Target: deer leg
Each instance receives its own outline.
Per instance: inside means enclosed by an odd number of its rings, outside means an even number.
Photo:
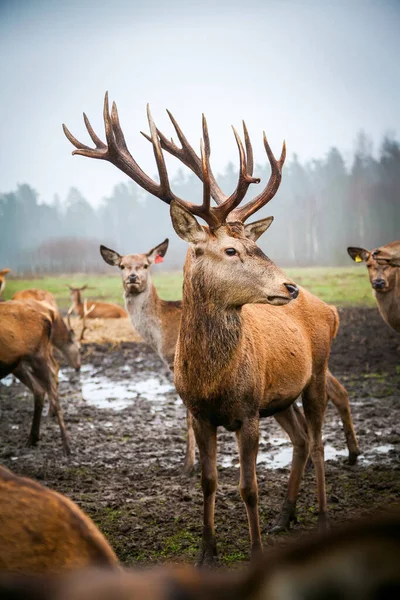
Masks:
[[[186,452],[184,462],[183,472],[185,475],[189,475],[193,472],[195,461],[195,437],[193,427],[193,420],[192,415],[188,409],[186,415],[187,427]]]
[[[40,438],[40,430],[41,418],[44,404],[45,392],[39,381],[37,381],[33,373],[31,373],[28,367],[21,363],[12,373],[34,394],[34,411],[30,434],[27,442],[27,446],[36,446]]]
[[[310,442],[310,452],[314,467],[316,477],[319,511],[318,518],[319,528],[325,531],[328,527],[326,491],[325,482],[324,455],[324,447],[322,439],[322,429],[327,401],[325,372],[322,374],[314,375],[310,384],[303,392],[302,399],[304,411]]]
[[[258,450],[259,438],[259,419],[257,418],[246,420],[236,434],[238,444],[240,460],[240,493],[246,507],[250,533],[251,547],[251,556],[253,558],[262,552],[262,546],[259,521],[258,508],[258,489],[256,471],[256,462]]]
[[[216,493],[218,480],[216,460],[217,448],[217,432],[216,427],[206,422],[193,418],[193,426],[197,444],[199,449],[201,470],[201,482],[203,494],[203,527],[202,544],[197,565],[206,565],[210,566],[214,564],[217,558],[217,552],[215,536],[214,515]]]
[[[344,387],[332,374],[328,369],[327,373],[326,386],[328,397],[333,403],[337,409],[340,415],[345,433],[346,441],[349,452],[349,456],[348,460],[350,464],[355,464],[360,453],[360,451],[353,424],[348,394]]]
[[[296,522],[296,502],[300,485],[309,454],[310,447],[305,418],[295,403],[290,408],[274,416],[276,420],[289,436],[293,445],[293,454],[290,474],[287,494],[277,521],[275,525],[270,529],[270,533],[275,533],[287,530],[290,526],[290,522]]]

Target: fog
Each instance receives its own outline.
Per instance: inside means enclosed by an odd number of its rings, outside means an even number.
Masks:
[[[265,129],[272,147],[277,155],[284,137],[288,147],[288,159],[283,178],[291,173],[290,186],[299,187],[291,169],[294,153],[308,177],[308,186],[299,192],[304,199],[305,237],[311,237],[308,228],[310,210],[322,213],[328,204],[327,191],[334,196],[328,176],[322,187],[310,182],[315,164],[330,166],[332,147],[338,151],[346,173],[343,196],[337,199],[342,209],[331,218],[343,219],[353,199],[351,177],[356,157],[360,152],[360,130],[367,134],[362,153],[370,159],[363,165],[368,172],[357,206],[369,206],[351,230],[341,236],[340,242],[373,244],[383,243],[396,233],[392,220],[397,217],[398,183],[392,181],[390,191],[382,191],[385,179],[383,143],[390,141],[391,172],[395,173],[400,100],[400,4],[396,1],[265,1],[195,2],[172,0],[69,2],[1,0],[0,7],[1,142],[0,147],[0,190],[3,204],[16,202],[18,184],[28,184],[37,193],[36,204],[54,204],[56,194],[61,224],[74,187],[98,214],[104,209],[104,198],[114,198],[114,185],[130,181],[111,164],[70,155],[72,148],[60,128],[64,121],[77,138],[89,142],[81,117],[84,109],[96,130],[103,136],[102,105],[105,90],[117,101],[121,122],[132,153],[149,175],[156,172],[151,146],[138,132],[148,130],[145,107],[149,101],[158,126],[168,134],[173,133],[164,108],[170,109],[197,150],[201,133],[201,112],[207,115],[212,145],[212,167],[232,188],[236,177],[229,177],[229,162],[237,168],[237,148],[230,128],[245,119],[253,142],[256,162],[264,184],[268,175],[261,133]],[[291,228],[296,193],[286,185],[286,195],[280,192],[268,207],[268,213],[278,215],[276,237],[281,244],[276,254],[288,263],[304,263],[295,248],[285,254],[281,233]],[[71,238],[75,235],[70,226],[59,232],[39,219],[35,236],[19,232],[18,250],[25,252],[58,235]],[[129,245],[129,233],[119,236],[115,226],[112,233],[97,220],[78,220],[87,227],[75,236]],[[369,227],[368,219],[379,218],[374,211],[374,192],[389,210],[382,222]],[[133,224],[131,251],[142,251],[138,243],[156,244],[148,218],[149,235],[136,238]],[[167,213],[157,206],[164,216],[156,228],[157,234],[171,233]],[[3,238],[0,242],[0,260],[11,260]],[[175,159],[167,161],[172,178],[177,176],[179,166]],[[320,257],[316,243],[311,263],[328,260]],[[344,260],[333,248],[328,263]],[[198,189],[193,182],[188,193],[193,195]],[[353,205],[349,212],[355,219],[358,212]],[[10,218],[10,211],[2,211],[1,218]]]

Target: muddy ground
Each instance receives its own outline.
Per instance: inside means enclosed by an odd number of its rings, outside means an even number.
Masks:
[[[175,561],[194,562],[201,533],[202,500],[198,472],[188,479],[180,474],[185,442],[184,409],[175,392],[168,372],[154,353],[141,343],[127,342],[119,344],[88,344],[84,350],[84,366],[79,377],[68,369],[61,370],[60,396],[73,448],[73,456],[68,461],[62,454],[57,423],[48,417],[43,418],[41,442],[35,450],[25,447],[32,416],[33,400],[21,385],[9,378],[0,385],[0,462],[20,474],[32,477],[72,498],[91,516],[108,538],[123,563],[127,565]],[[400,338],[383,323],[376,309],[342,309],[340,334],[333,344],[330,368],[348,389],[362,454],[356,467],[346,464],[345,441],[338,415],[332,405],[328,407],[324,432],[327,458],[326,473],[329,511],[332,525],[399,503],[400,483],[400,452],[398,427],[400,412]],[[285,544],[290,537],[302,535],[316,527],[316,498],[314,474],[312,468],[305,475],[298,502],[299,522],[290,534],[268,535],[268,529],[277,517],[284,496],[289,474],[290,446],[274,419],[263,419],[258,470],[261,522],[264,545]],[[219,486],[216,509],[217,539],[222,564],[236,565],[248,559],[249,544],[246,514],[238,492],[238,463],[233,434],[221,431],[219,435]]]

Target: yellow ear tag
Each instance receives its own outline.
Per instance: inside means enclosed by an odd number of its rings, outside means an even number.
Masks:
[[[362,262],[362,257],[361,259],[360,255],[357,255],[355,258],[355,262],[360,263],[358,262]]]

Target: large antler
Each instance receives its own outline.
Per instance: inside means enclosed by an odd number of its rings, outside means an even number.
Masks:
[[[220,189],[213,175],[209,164],[210,146],[207,124],[203,116],[203,139],[201,145],[201,157],[198,157],[187,141],[175,119],[169,114],[183,148],[180,148],[170,141],[156,128],[148,106],[147,113],[151,136],[146,136],[152,143],[160,180],[159,184],[146,175],[134,159],[128,150],[119,120],[117,108],[114,101],[110,115],[108,100],[108,93],[105,94],[103,115],[107,145],[96,134],[84,112],[84,121],[88,132],[96,148],[91,148],[79,142],[63,124],[64,134],[77,149],[72,153],[92,158],[107,160],[116,166],[147,191],[169,204],[175,199],[193,214],[204,219],[210,227],[215,227],[226,221],[227,217],[234,215],[237,221],[237,208],[244,197],[251,183],[259,183],[260,180],[252,177],[253,165],[253,157],[251,144],[245,124],[243,123],[246,151],[237,132],[233,130],[238,147],[240,160],[239,178],[236,190],[228,198]],[[202,205],[195,205],[176,196],[171,190],[162,149],[164,149],[176,156],[194,172],[203,181],[204,191]],[[242,209],[241,215],[242,221],[275,195],[280,181],[280,169],[275,169],[274,185],[268,186],[268,194],[264,192]],[[210,207],[210,194],[219,206]],[[284,151],[283,149],[280,163],[284,161]],[[268,145],[267,154],[273,156]],[[243,211],[248,207],[248,215]],[[279,171],[279,179],[275,174]]]
[[[268,143],[265,132],[263,132],[264,145],[271,167],[271,176],[264,190],[251,201],[242,207],[232,210],[227,215],[230,221],[239,221],[243,222],[271,200],[279,189],[282,175],[282,170],[286,156],[286,145],[283,141],[280,159],[277,161]],[[169,140],[158,128],[157,132],[160,140],[161,147],[172,155],[176,157],[187,166],[204,182],[202,175],[201,163],[200,159],[190,145],[173,115],[167,110],[168,114],[176,132],[182,148],[178,147],[173,140]],[[251,177],[253,173],[253,151],[247,128],[243,120],[243,127],[246,150],[246,173]],[[209,171],[211,195],[218,205],[222,205],[227,201],[227,197],[219,187],[210,169]],[[207,122],[204,114],[202,118],[203,136],[208,161],[210,156],[210,146]],[[233,128],[240,152],[243,148],[240,139]],[[237,190],[241,184],[243,176],[241,172]],[[152,142],[151,137],[142,132],[145,138]],[[258,183],[260,179],[253,179],[253,183]],[[244,164],[241,156],[241,170]]]

